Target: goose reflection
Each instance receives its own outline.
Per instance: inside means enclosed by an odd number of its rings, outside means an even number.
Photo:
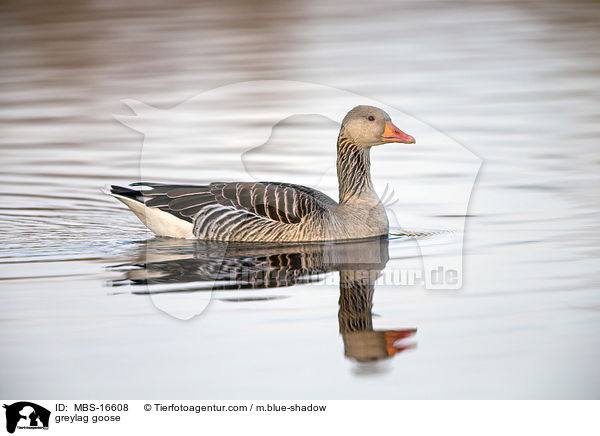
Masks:
[[[134,287],[133,294],[145,294],[274,288],[321,281],[326,273],[339,272],[340,297],[338,314],[339,330],[343,339],[345,357],[360,362],[367,362],[387,359],[416,345],[403,341],[417,333],[415,329],[377,330],[373,328],[373,316],[372,311],[375,283],[388,261],[388,240],[381,238],[342,243],[320,243],[285,245],[229,244],[201,241],[186,241],[159,238],[148,241],[144,250],[139,251],[134,261],[112,268],[122,272],[122,278],[110,283],[114,286],[128,285]],[[247,301],[253,298],[239,298],[234,301]]]

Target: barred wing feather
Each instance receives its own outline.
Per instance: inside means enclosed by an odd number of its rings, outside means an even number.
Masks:
[[[245,233],[264,230],[284,232],[297,224],[305,222],[309,216],[323,217],[331,207],[337,204],[333,199],[315,189],[293,184],[269,182],[218,182],[207,185],[170,185],[140,182],[130,185],[145,188],[139,191],[146,206],[158,208],[181,219],[194,223],[194,234],[212,239],[221,239],[226,236],[230,236],[235,229],[244,229]]]

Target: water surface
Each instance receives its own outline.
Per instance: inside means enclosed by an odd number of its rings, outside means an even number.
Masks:
[[[56,4],[6,2],[0,11],[2,47],[0,55],[0,245],[2,396],[18,398],[597,398],[600,392],[599,193],[598,116],[600,108],[600,6],[593,2],[344,2],[280,2],[134,3],[75,2]],[[419,285],[386,284],[347,276],[351,270],[388,272],[423,268],[420,247],[429,247],[425,256],[442,256],[457,245],[455,199],[435,197],[436,187],[452,186],[464,179],[464,168],[423,132],[414,150],[384,149],[373,151],[373,175],[380,193],[392,182],[397,213],[390,238],[369,247],[327,246],[226,254],[234,266],[242,259],[258,271],[254,286],[231,286],[216,292],[188,292],[215,275],[198,275],[209,251],[190,242],[157,240],[120,204],[98,191],[106,183],[126,184],[152,175],[177,181],[257,179],[298,182],[318,187],[335,198],[334,155],[336,124],[327,118],[302,114],[281,122],[265,146],[245,155],[242,148],[205,147],[203,156],[181,158],[176,170],[150,159],[140,170],[143,137],[112,118],[130,113],[120,100],[134,98],[165,109],[218,86],[267,79],[309,82],[354,92],[395,107],[463,145],[484,161],[470,201],[465,238],[464,285],[460,291],[431,291]],[[199,316],[185,322],[166,312],[184,309],[192,294],[208,305]],[[261,92],[220,103],[248,107],[270,99]],[[247,121],[231,127],[250,136],[258,127]],[[352,258],[351,254],[378,255],[368,260]],[[197,171],[209,162],[213,172]]]

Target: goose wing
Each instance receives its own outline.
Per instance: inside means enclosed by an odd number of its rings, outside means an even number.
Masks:
[[[273,223],[298,224],[304,221],[310,214],[324,214],[328,209],[337,204],[333,199],[314,189],[300,185],[272,182],[216,182],[209,185],[174,185],[141,182],[130,185],[142,188],[139,192],[146,206],[158,208],[179,218],[191,222],[203,211],[205,219],[209,218],[205,211],[210,210],[210,221],[218,220],[220,216],[226,214],[230,215],[236,212],[250,220],[261,218]]]

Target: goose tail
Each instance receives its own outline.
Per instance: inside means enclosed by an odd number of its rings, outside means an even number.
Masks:
[[[100,189],[104,193],[113,196],[121,200],[124,199],[133,200],[144,204],[143,192],[140,190],[133,189],[116,185],[108,185]]]
[[[116,185],[108,185],[100,190],[101,191],[116,198],[127,206],[140,220],[143,224],[158,236],[163,236],[189,239],[193,237],[193,223],[181,219],[168,212],[162,210],[156,207],[146,206],[144,194],[142,190],[128,188]]]

